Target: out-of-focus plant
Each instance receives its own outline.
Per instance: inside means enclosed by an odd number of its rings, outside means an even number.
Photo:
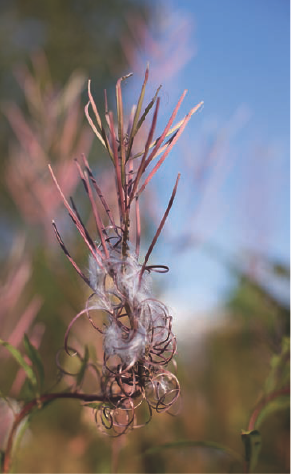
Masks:
[[[0,312],[1,338],[3,338],[16,348],[20,348],[24,333],[28,333],[31,340],[36,347],[40,345],[44,331],[44,327],[42,323],[34,323],[36,317],[42,305],[43,301],[41,296],[34,294],[30,297],[28,288],[31,280],[32,272],[32,265],[29,257],[23,258],[24,249],[25,243],[24,238],[19,238],[13,243],[11,251],[3,270],[3,275],[5,275],[0,284],[0,291],[1,305]],[[11,395],[18,396],[25,380],[24,372],[19,369],[14,379],[13,384],[10,390]],[[1,346],[0,353],[3,365],[8,354]]]
[[[89,101],[85,109],[87,118],[98,139],[107,151],[114,167],[116,191],[117,213],[110,209],[84,154],[82,156],[82,166],[76,159],[75,163],[91,205],[98,237],[92,238],[80,215],[72,198],[70,204],[57,177],[60,171],[49,167],[54,182],[62,200],[89,251],[89,272],[84,272],[72,257],[65,245],[54,221],[53,226],[58,240],[63,250],[77,272],[93,292],[88,298],[85,309],[76,315],[69,325],[65,335],[64,353],[59,351],[57,361],[61,378],[73,378],[73,384],[58,392],[43,392],[44,375],[43,366],[38,352],[26,335],[24,342],[26,353],[30,362],[26,361],[19,350],[8,342],[1,341],[24,370],[31,395],[16,415],[8,439],[3,464],[4,473],[9,471],[12,459],[12,448],[21,422],[36,409],[40,409],[50,401],[61,398],[71,398],[81,400],[94,410],[97,425],[104,431],[116,436],[149,423],[153,410],[160,412],[168,411],[176,402],[181,391],[176,375],[167,366],[172,361],[176,350],[176,339],[172,331],[172,319],[165,305],[154,298],[151,286],[150,272],[155,271],[163,273],[169,270],[165,265],[149,265],[149,259],[174,201],[180,175],[178,175],[169,203],[143,261],[139,262],[141,231],[139,201],[141,195],[179,138],[191,117],[200,107],[202,103],[193,108],[181,121],[174,125],[175,118],[186,93],[184,91],[163,132],[158,138],[154,139],[160,101],[158,97],[159,88],[143,112],[143,102],[149,71],[147,67],[139,99],[127,122],[123,112],[121,83],[131,75],[123,76],[116,84],[117,123],[109,110],[105,93],[105,116],[106,124],[102,121],[90,90],[90,81],[88,86]],[[70,331],[74,323],[83,315],[87,318],[96,332],[102,334],[104,355],[102,363],[94,360],[87,345],[83,349],[69,340]],[[140,150],[135,147],[136,137],[154,104],[155,106],[144,146]],[[95,380],[96,392],[88,394],[85,390],[87,376]],[[36,149],[25,151],[36,155],[40,150],[37,142],[32,141]],[[98,318],[106,316],[100,327],[93,315],[97,311]],[[63,363],[64,354],[73,359],[73,369],[69,362]],[[91,106],[96,121],[91,118],[89,111]],[[80,361],[77,369],[74,361]]]
[[[175,11],[167,12],[160,10],[158,5],[157,7],[150,26],[140,12],[132,12],[126,17],[126,21],[128,28],[120,37],[120,41],[123,53],[131,70],[142,75],[144,61],[145,57],[150,59],[152,75],[156,80],[163,75],[169,81],[187,64],[196,52],[192,44],[190,48],[190,38],[192,26],[189,18],[182,17],[181,11]],[[156,22],[159,26],[157,29]]]
[[[2,103],[2,108],[15,134],[17,141],[10,144],[10,151],[5,174],[6,186],[26,223],[40,226],[47,241],[51,239],[51,229],[49,225],[50,220],[55,216],[61,203],[60,197],[56,192],[47,171],[47,166],[49,162],[55,163],[56,171],[65,193],[73,193],[77,184],[78,179],[74,164],[71,159],[72,155],[79,156],[81,152],[88,154],[91,147],[92,139],[82,121],[83,116],[80,105],[80,94],[84,86],[84,76],[78,72],[71,76],[64,88],[56,88],[52,83],[46,58],[43,53],[39,53],[32,58],[33,74],[26,66],[19,67],[16,73],[19,85],[23,90],[29,112],[29,119],[24,115],[19,106],[11,102]]]
[[[1,268],[1,308],[0,313],[1,325],[0,338],[7,341],[19,350],[23,349],[23,335],[27,333],[33,345],[38,348],[46,337],[47,321],[44,316],[48,298],[47,294],[51,285],[50,277],[34,263],[45,260],[38,255],[46,256],[52,267],[58,251],[57,245],[51,245],[54,241],[50,223],[51,218],[57,214],[61,202],[47,169],[48,161],[53,162],[66,192],[73,192],[77,186],[78,175],[71,161],[71,157],[85,151],[89,153],[92,141],[91,135],[84,125],[80,94],[85,83],[82,73],[74,73],[63,89],[52,82],[50,69],[45,55],[41,52],[33,56],[27,66],[19,66],[14,72],[24,94],[25,104],[22,108],[14,102],[2,101],[1,108],[15,134],[16,141],[9,141],[9,151],[4,167],[2,190],[5,194],[6,206],[2,208],[2,214],[6,216],[7,225],[3,225],[2,232],[8,243],[1,246],[1,258],[5,260]],[[10,390],[11,395],[19,397],[25,388],[23,370],[18,370]],[[1,348],[1,358],[8,369],[12,363],[7,351]],[[0,379],[10,385],[9,370]],[[53,280],[58,279],[60,286],[63,277],[55,270]],[[45,290],[34,284],[46,280]],[[12,237],[18,233],[23,237]],[[61,312],[66,313],[64,304]],[[9,245],[8,259],[6,249]],[[15,208],[10,200],[15,202]]]
[[[260,271],[254,271],[254,265],[252,271],[245,269],[244,271],[232,268],[238,274],[240,282],[229,303],[229,307],[236,317],[241,317],[245,322],[245,328],[252,328],[252,333],[260,335],[272,349],[272,355],[270,359],[270,371],[255,407],[250,417],[247,430],[243,430],[241,435],[245,450],[245,472],[254,472],[258,463],[263,440],[260,430],[261,426],[268,416],[275,412],[290,409],[290,339],[289,335],[290,329],[289,313],[286,302],[280,301],[260,279]],[[278,278],[289,283],[289,268],[277,262],[268,261],[261,256],[249,254],[249,259],[261,262],[265,272],[269,273],[268,281]]]
[[[242,430],[241,434],[245,449],[245,473],[253,472],[258,462],[262,441],[261,435],[259,429],[266,417],[275,411],[282,410],[288,410],[290,406],[290,338],[286,337],[282,341],[281,352],[273,356],[271,360],[271,370],[266,382],[262,395],[252,413],[250,418],[247,430]]]

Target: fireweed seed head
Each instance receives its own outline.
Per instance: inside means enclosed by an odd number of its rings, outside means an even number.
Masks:
[[[126,330],[114,321],[108,325],[105,331],[103,344],[105,357],[109,357],[116,354],[127,367],[133,366],[137,361],[143,358],[147,339],[147,334],[145,328],[140,325],[134,330]]]
[[[179,397],[180,389],[177,377],[165,368],[176,353],[176,339],[172,331],[172,318],[166,306],[155,298],[152,290],[151,271],[165,273],[169,269],[164,265],[148,265],[149,258],[162,230],[174,201],[180,176],[176,180],[168,205],[143,261],[140,261],[141,222],[139,200],[146,187],[163,163],[185,128],[191,117],[201,106],[202,102],[192,109],[181,121],[174,125],[174,120],[187,91],[183,92],[162,134],[154,139],[160,100],[158,96],[160,87],[147,107],[142,108],[149,71],[147,67],[140,96],[128,122],[124,117],[121,84],[129,75],[120,78],[116,85],[117,125],[112,112],[108,110],[107,97],[105,93],[106,119],[102,120],[92,95],[89,80],[88,89],[89,102],[85,108],[85,113],[92,130],[108,153],[114,170],[117,213],[110,209],[85,156],[82,154],[82,165],[75,160],[86,193],[91,205],[99,241],[89,234],[72,199],[70,203],[64,195],[50,165],[49,170],[69,214],[88,249],[89,261],[87,273],[82,271],[71,256],[53,222],[55,234],[64,252],[78,273],[93,292],[87,301],[86,308],[79,312],[71,322],[66,332],[64,349],[69,356],[74,352],[68,340],[72,326],[80,317],[86,316],[94,329],[99,331],[103,338],[103,368],[100,372],[100,394],[98,400],[103,397],[104,403],[95,410],[95,419],[101,430],[118,436],[132,428],[146,425],[151,418],[153,409],[159,412],[169,410]],[[90,310],[100,310],[106,314],[106,319],[102,330],[95,325],[90,314]],[[137,134],[144,121],[149,119],[148,134],[143,145],[136,146]],[[137,422],[137,408],[146,404],[148,416],[145,422]],[[82,362],[91,369],[95,365],[83,356]],[[148,114],[153,108],[153,117],[148,119]],[[94,115],[94,121],[91,117],[90,109]]]
[[[151,278],[148,272],[144,272],[141,276],[142,266],[138,262],[136,254],[130,254],[123,258],[117,253],[116,248],[110,251],[108,259],[104,257],[102,264],[102,269],[92,254],[89,255],[89,278],[91,287],[96,295],[100,300],[100,309],[113,310],[114,307],[119,306],[122,302],[126,302],[133,308],[137,306],[146,298],[150,295]]]

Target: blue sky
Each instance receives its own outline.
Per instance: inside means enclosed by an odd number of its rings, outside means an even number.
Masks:
[[[256,127],[252,139],[259,133],[265,138],[264,134],[269,133],[280,136],[289,132],[289,98],[288,94],[289,88],[289,0],[215,0],[195,1],[175,2],[183,11],[190,11],[196,25],[193,38],[197,45],[197,54],[188,66],[189,70],[187,86],[195,84],[195,89],[204,97],[209,113],[215,113],[219,108],[226,116],[232,113],[233,108],[240,102],[247,103],[255,110],[254,118]]]
[[[204,109],[193,117],[179,145],[168,159],[168,163],[156,177],[160,205],[165,207],[178,171],[182,173],[179,193],[164,236],[156,248],[152,259],[158,258],[160,263],[168,263],[172,273],[163,277],[165,284],[165,296],[170,304],[189,313],[211,312],[220,304],[233,282],[225,268],[206,252],[208,243],[218,245],[228,256],[242,258],[244,250],[251,249],[287,262],[289,257],[289,111],[290,105],[289,82],[289,0],[174,0],[170,2],[150,2],[160,13],[163,28],[172,28],[179,23],[188,25],[187,50],[192,56],[184,67],[175,76],[155,78],[149,93],[149,98],[159,80],[163,85],[161,106],[165,109],[162,121],[169,116],[182,91],[187,88],[189,92],[181,110],[181,117],[200,100],[204,101]],[[217,160],[221,160],[222,178],[209,177],[206,198],[191,176],[191,169],[184,164],[193,161],[193,166],[203,159],[203,155],[217,140],[219,147]],[[178,250],[179,234],[206,234],[204,246],[193,245]],[[198,216],[191,218],[195,206],[197,202]],[[160,42],[167,41],[161,27]],[[176,45],[185,40],[177,35]],[[144,60],[151,59],[144,50]]]

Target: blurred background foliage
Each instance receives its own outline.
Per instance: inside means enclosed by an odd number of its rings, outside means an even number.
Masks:
[[[129,18],[138,18],[145,28],[149,22],[158,30],[161,18],[150,2],[129,0],[69,0],[40,2],[36,0],[2,0],[0,6],[0,76],[1,120],[0,124],[1,174],[0,190],[1,202],[1,304],[0,313],[1,337],[22,350],[23,333],[28,333],[33,344],[38,347],[45,364],[46,389],[50,389],[56,380],[55,354],[62,345],[67,324],[83,305],[88,292],[66,260],[55,241],[51,225],[52,218],[57,219],[69,249],[73,249],[75,260],[86,266],[87,255],[67,217],[47,170],[47,164],[52,163],[66,196],[78,194],[76,200],[90,225],[89,207],[80,191],[73,159],[84,152],[100,177],[104,193],[110,196],[111,184],[101,151],[84,119],[83,109],[86,99],[86,83],[88,76],[93,80],[96,103],[102,103],[105,86],[111,96],[117,78],[129,70],[129,52],[146,45],[138,44],[132,33]],[[258,255],[245,255],[241,262],[233,262],[221,255],[220,249],[204,246],[211,259],[218,259],[234,277],[233,287],[205,332],[195,337],[178,339],[178,375],[182,388],[182,405],[178,417],[156,415],[147,427],[114,440],[102,436],[97,430],[89,412],[76,401],[56,401],[32,418],[30,426],[23,439],[15,467],[16,472],[117,472],[142,472],[243,472],[243,445],[240,438],[241,429],[247,429],[250,415],[256,404],[265,394],[288,386],[289,311],[287,299],[289,280],[289,268],[285,262],[275,262]],[[263,442],[256,472],[289,472],[289,412],[284,396],[260,423]],[[0,379],[2,393],[16,399],[25,394],[24,374],[2,347]],[[85,323],[77,327],[75,336],[81,344],[88,343],[101,355],[100,340]],[[248,269],[259,262],[259,279]],[[149,219],[144,222],[145,237],[151,226]],[[153,212],[153,199],[145,208]]]

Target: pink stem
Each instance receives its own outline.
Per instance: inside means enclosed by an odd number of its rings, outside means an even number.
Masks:
[[[183,123],[171,141],[166,149],[166,150],[153,169],[137,193],[138,195],[142,193],[149,182],[155,174],[177,141],[184,130],[192,115],[190,111],[189,113],[185,118],[184,122]]]
[[[175,185],[170,199],[166,210],[164,215],[159,226],[151,244],[145,257],[145,258],[140,275],[140,282],[145,269],[146,265],[152,251],[161,232],[166,220],[173,203],[176,193],[179,180],[181,175],[180,176],[180,172],[177,177]]]
[[[58,241],[63,251],[75,269],[82,279],[86,282],[89,287],[91,287],[90,281],[80,269],[76,263],[70,255],[57,229],[56,225],[54,221],[52,221],[52,224]]]
[[[162,134],[157,141],[157,142],[153,150],[148,158],[146,162],[145,167],[146,168],[156,154],[157,151],[162,143],[168,132],[176,116],[182,102],[187,92],[187,90],[185,90],[181,96],[169,120],[169,121]]]
[[[68,211],[83,239],[87,245],[90,251],[96,260],[98,264],[102,266],[102,264],[99,260],[97,256],[97,253],[102,260],[104,258],[102,254],[99,249],[95,246],[95,248],[93,248],[87,237],[85,228],[84,227],[76,213],[73,210],[69,204],[62,191],[58,183],[56,178],[50,165],[48,165],[51,174],[57,188]]]
[[[97,184],[97,182],[93,175],[92,171],[86,158],[84,154],[82,154],[82,158],[85,166],[86,168],[91,181],[96,192],[99,197],[102,204],[111,223],[114,228],[116,228],[116,224],[115,224],[113,216],[109,207],[105,199],[101,190]]]

